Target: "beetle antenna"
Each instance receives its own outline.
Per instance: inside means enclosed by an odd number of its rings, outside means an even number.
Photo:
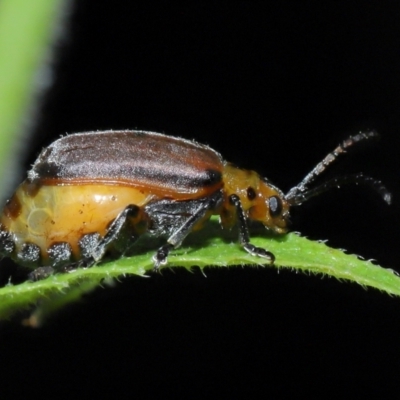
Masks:
[[[351,136],[342,142],[319,163],[315,166],[311,172],[307,174],[303,180],[289,191],[286,196],[286,200],[290,200],[296,197],[301,197],[301,194],[307,190],[307,186],[312,182],[331,164],[342,154],[346,153],[346,150],[354,145],[359,142],[373,138],[375,139],[379,138],[379,134],[375,130],[371,130],[366,132],[361,132],[354,136]]]
[[[391,204],[392,199],[392,195],[384,185],[378,180],[369,176],[365,176],[361,173],[356,174],[347,175],[340,177],[336,177],[320,185],[315,188],[302,192],[296,193],[296,194],[286,198],[291,205],[299,205],[313,197],[325,192],[333,188],[338,188],[342,185],[351,183],[368,185],[379,194],[387,204]]]

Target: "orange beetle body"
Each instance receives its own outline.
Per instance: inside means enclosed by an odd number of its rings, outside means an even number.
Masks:
[[[221,155],[207,146],[191,141],[156,133],[140,131],[105,131],[73,134],[60,138],[42,151],[25,180],[6,204],[0,218],[0,255],[12,258],[17,263],[37,270],[36,278],[77,266],[90,266],[100,261],[107,254],[118,257],[130,249],[137,238],[144,233],[167,237],[167,243],[159,248],[153,259],[156,270],[166,262],[170,250],[179,246],[191,231],[199,228],[214,214],[218,214],[223,227],[230,228],[238,221],[240,244],[250,253],[274,261],[273,254],[264,249],[253,246],[250,242],[247,226],[247,219],[258,221],[276,233],[286,233],[290,206],[299,204],[314,195],[346,180],[339,180],[313,190],[306,190],[306,186],[333,160],[328,156],[297,186],[286,195],[254,171],[244,170],[224,161]],[[386,196],[390,196],[380,182],[358,175],[353,181],[369,184]],[[377,135],[372,131],[349,139],[336,149],[343,150],[356,142]],[[341,152],[336,150],[334,158]]]

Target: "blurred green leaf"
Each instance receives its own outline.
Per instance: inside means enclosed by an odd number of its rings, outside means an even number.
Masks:
[[[0,5],[0,172],[0,178],[3,178],[6,167],[10,161],[10,157],[15,157],[15,151],[22,136],[29,114],[35,109],[34,104],[35,99],[34,94],[41,88],[45,87],[49,80],[49,72],[46,68],[46,61],[50,58],[51,48],[60,19],[63,0],[1,0]]]

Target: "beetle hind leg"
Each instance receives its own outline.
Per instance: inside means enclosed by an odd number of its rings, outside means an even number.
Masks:
[[[166,264],[170,251],[180,246],[184,240],[196,225],[202,220],[207,219],[207,213],[218,205],[221,199],[219,191],[213,197],[198,200],[191,202],[174,202],[170,204],[176,208],[175,215],[187,215],[180,225],[176,225],[169,237],[166,244],[160,247],[153,257],[154,265],[153,271],[158,272],[161,266]],[[151,219],[157,219],[156,214],[158,213],[149,208],[147,211]],[[162,208],[161,214],[169,207],[165,204]],[[161,225],[165,224],[160,217],[162,222]]]
[[[189,234],[196,223],[203,218],[208,210],[207,206],[202,204],[195,212],[195,213],[188,218],[184,224],[175,231],[169,238],[166,244],[160,247],[157,252],[153,257],[154,265],[153,271],[158,272],[161,266],[167,264],[167,259],[169,254],[172,249],[179,247],[188,234]]]
[[[252,255],[268,259],[272,265],[275,260],[274,254],[267,250],[261,247],[257,247],[250,243],[250,238],[245,213],[242,206],[240,199],[237,195],[234,194],[229,197],[231,204],[235,206],[237,212],[239,223],[239,239],[240,243],[247,252]]]

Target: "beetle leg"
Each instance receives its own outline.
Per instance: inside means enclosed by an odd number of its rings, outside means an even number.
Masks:
[[[128,218],[137,216],[140,210],[139,206],[133,205],[129,205],[122,211],[112,223],[108,229],[106,234],[98,243],[89,256],[83,259],[80,264],[85,267],[90,267],[100,261],[104,255],[107,249],[108,245],[115,241],[118,237],[126,222]]]
[[[248,229],[246,216],[241,203],[240,199],[237,195],[233,194],[229,197],[230,203],[235,206],[239,222],[239,239],[240,243],[247,252],[255,256],[266,258],[270,260],[271,264],[273,264],[275,260],[275,256],[270,252],[260,247],[256,247],[250,243],[250,238]]]
[[[171,250],[180,246],[183,241],[188,235],[191,231],[195,224],[201,220],[205,216],[208,211],[214,207],[217,201],[219,201],[219,197],[214,198],[206,202],[201,204],[185,222],[168,238],[167,243],[159,248],[157,252],[153,257],[154,265],[153,271],[156,272],[159,270],[161,265],[165,265],[167,262],[167,258]]]

